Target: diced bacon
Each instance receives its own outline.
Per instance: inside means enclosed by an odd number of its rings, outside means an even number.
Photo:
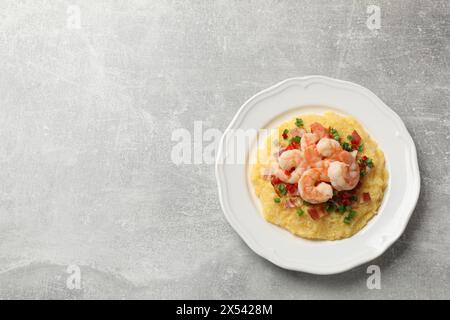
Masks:
[[[352,196],[352,194],[348,192],[343,192],[342,195],[342,199],[350,199]]]
[[[354,130],[351,135],[352,137],[351,144],[355,146],[359,146],[359,145],[361,142],[361,138],[359,134],[358,134],[356,130]]]
[[[302,201],[298,198],[286,198],[284,202],[284,207],[287,208],[295,208],[299,206],[300,206],[301,202]]]
[[[323,217],[323,216],[327,214],[322,206],[317,206],[319,207],[312,207],[308,208],[308,213],[311,217],[313,220],[317,220]]]
[[[290,194],[294,194],[297,193],[298,189],[298,184],[296,183],[294,184],[286,184],[286,188],[287,190]]]
[[[292,142],[285,148],[280,150],[279,152],[279,156],[281,156],[282,153],[288,150],[298,149],[300,148],[300,144],[294,141]]]
[[[371,201],[370,193],[366,192],[365,191],[362,195],[362,198],[363,202],[367,202]]]
[[[319,219],[319,215],[317,210],[314,208],[309,208],[308,210],[308,214],[310,215],[313,220],[315,220]]]
[[[282,182],[279,178],[273,175],[272,174],[271,180],[271,184],[274,186]]]
[[[343,199],[342,201],[342,205],[347,206],[351,204],[351,201],[348,199]]]
[[[300,149],[298,148],[300,148],[300,144],[297,142],[294,141],[292,142],[287,146],[286,150]]]

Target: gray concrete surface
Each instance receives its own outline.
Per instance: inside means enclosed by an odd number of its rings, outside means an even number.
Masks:
[[[38,1],[1,1],[0,13],[0,299],[175,298],[333,298],[353,299],[390,298],[450,298],[450,129],[450,60],[450,1],[268,1]],[[316,276],[282,270],[254,254],[225,221],[218,202],[213,166],[208,164],[175,166],[170,159],[172,131],[178,128],[193,130],[193,121],[202,121],[205,128],[224,129],[242,103],[256,92],[286,78],[311,74],[320,74],[352,81],[370,88],[401,116],[416,142],[422,178],[422,192],[416,209],[403,237],[377,260],[340,275]],[[368,290],[366,269],[369,264],[379,264],[382,274],[382,290]],[[381,29],[368,30],[366,8],[370,3],[381,7]],[[80,266],[82,287],[72,289],[66,285],[69,265]],[[76,8],[80,9],[80,29],[76,24]]]

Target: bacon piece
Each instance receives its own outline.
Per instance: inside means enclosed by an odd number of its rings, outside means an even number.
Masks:
[[[274,175],[272,175],[271,180],[271,184],[274,186],[282,182],[279,178]]]
[[[289,197],[291,198],[286,198],[284,202],[284,207],[287,208],[295,208],[300,206],[302,202],[301,202],[300,198],[296,197],[298,198]]]
[[[343,204],[341,205],[347,206],[351,204],[351,201],[348,199],[343,199],[341,203]]]
[[[286,188],[289,193],[292,194],[296,194],[298,191],[298,184],[296,183],[294,184],[286,184]]]
[[[371,201],[370,193],[366,192],[365,191],[362,195],[362,198],[363,202],[367,202]]]
[[[342,196],[342,199],[350,199],[352,196],[353,195],[349,192],[343,192],[341,196]]]
[[[308,208],[308,213],[311,217],[313,220],[317,220],[321,218],[327,214],[323,207],[324,206],[315,206],[317,207],[312,207]]]
[[[362,139],[361,138],[359,134],[358,134],[356,130],[354,130],[351,135],[352,136],[351,143],[354,146],[359,146],[359,143],[360,145]]]

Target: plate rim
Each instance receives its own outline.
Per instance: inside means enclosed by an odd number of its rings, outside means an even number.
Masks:
[[[418,162],[416,146],[406,126],[397,113],[388,106],[374,93],[368,89],[358,84],[348,81],[342,80],[320,75],[310,75],[308,76],[296,77],[288,78],[260,91],[255,94],[242,104],[223,133],[218,146],[215,165],[215,176],[217,181],[219,201],[223,212],[228,222],[245,243],[257,254],[276,265],[284,269],[321,275],[327,275],[341,273],[349,270],[375,259],[383,254],[404,232],[415,209],[420,193],[421,184],[420,181],[420,172]],[[305,82],[314,80],[324,82],[325,84],[334,83],[356,90],[367,98],[375,102],[376,107],[390,118],[395,121],[397,127],[402,129],[407,140],[407,148],[409,152],[414,183],[412,187],[413,191],[410,199],[413,199],[407,211],[400,227],[395,230],[386,241],[380,249],[372,251],[367,255],[362,256],[346,264],[338,266],[331,266],[326,270],[317,270],[304,266],[297,265],[283,259],[267,248],[261,247],[243,231],[237,222],[233,220],[232,216],[225,201],[225,194],[221,184],[223,174],[222,169],[226,161],[222,161],[225,138],[242,114],[251,110],[251,105],[258,99],[264,99],[266,94],[277,90],[282,87],[286,87],[293,82]],[[305,87],[305,83],[301,84]]]

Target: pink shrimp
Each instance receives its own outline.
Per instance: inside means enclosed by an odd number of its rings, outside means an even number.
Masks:
[[[328,130],[319,123],[318,122],[314,122],[310,127],[311,127],[311,132],[317,135],[319,139],[330,136],[328,134]]]
[[[358,164],[356,160],[356,154],[348,152],[343,150],[343,151],[336,153],[332,159],[336,161],[331,161],[327,170],[327,174],[333,187],[339,191],[346,190],[350,190],[356,187],[359,181],[360,177],[360,169]]]
[[[329,157],[329,160],[334,161],[338,161],[343,162],[349,165],[357,161],[356,160],[357,151],[349,152],[341,149],[340,151],[336,152]]]
[[[326,170],[317,168],[313,168],[305,171],[301,177],[298,183],[298,188],[300,195],[302,199],[308,202],[315,204],[319,203],[323,203],[331,199],[333,195],[333,191],[331,185],[325,182],[328,178]]]
[[[298,136],[302,137],[306,132],[306,130],[302,128],[296,128],[298,127],[291,129],[289,130],[289,134],[293,137]]]
[[[306,168],[303,152],[297,149],[292,149],[284,152],[280,155],[278,159],[278,163],[274,163],[272,169],[276,177],[278,177],[281,181],[292,184],[297,183]]]
[[[278,161],[280,168],[284,170],[289,170],[293,168],[298,166],[304,159],[303,152],[297,149],[292,149],[294,150],[289,150],[285,151],[279,156]]]
[[[277,178],[286,183],[293,184],[297,183],[304,172],[305,168],[301,166],[298,166],[295,170],[291,172],[287,172],[287,170],[285,170],[281,169],[279,165],[275,163],[274,163],[272,167],[272,172]]]
[[[335,154],[336,154],[341,151],[342,151],[342,147],[340,146],[339,142],[333,139],[324,137],[326,138],[319,139],[321,140],[317,143],[317,149],[320,154],[325,157],[330,157]]]
[[[300,144],[301,146],[301,150],[305,151],[308,147],[312,146],[316,146],[315,145],[319,139],[319,138],[316,134],[312,133],[304,133],[301,140]]]
[[[319,154],[315,145],[311,145],[305,149],[303,153],[304,155],[304,159],[306,163],[309,167],[315,167],[317,162],[321,161],[322,159],[321,155]]]

